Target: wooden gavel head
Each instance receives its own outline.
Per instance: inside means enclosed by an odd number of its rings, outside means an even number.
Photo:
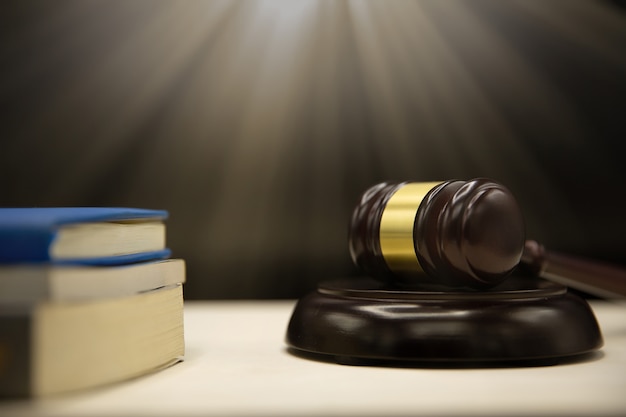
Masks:
[[[525,237],[523,217],[516,201],[510,191],[502,185],[488,179],[479,178],[466,181],[381,183],[366,190],[355,209],[350,224],[349,245],[351,256],[355,264],[368,274],[393,286],[412,287],[427,283],[441,284],[450,287],[488,288],[501,282],[519,263],[524,249]]]

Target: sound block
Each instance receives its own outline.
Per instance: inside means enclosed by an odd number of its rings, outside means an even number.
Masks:
[[[588,303],[581,297],[570,292],[562,285],[535,278],[514,275],[498,286],[486,291],[445,291],[435,287],[406,290],[388,287],[369,278],[356,278],[322,283],[317,290],[298,300],[287,329],[286,342],[294,353],[313,354],[342,363],[364,364],[388,361],[443,363],[479,363],[527,361],[570,357],[590,352],[600,348],[603,342],[597,321]]]

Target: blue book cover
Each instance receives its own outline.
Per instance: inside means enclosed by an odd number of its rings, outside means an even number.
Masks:
[[[170,250],[165,247],[164,227],[163,223],[168,215],[167,211],[146,209],[111,207],[39,207],[35,208],[0,208],[0,263],[44,263],[98,265],[108,265],[123,264],[155,259],[162,259],[170,256]],[[74,249],[67,250],[59,256],[56,245],[65,244],[69,239],[71,248],[75,234],[68,236],[65,230],[70,229],[78,230],[82,225],[95,225],[92,229],[85,229],[73,245]],[[106,232],[106,226],[102,234],[100,225],[114,225],[128,230]],[[157,225],[146,232],[146,225]],[[98,236],[104,236],[102,242],[98,242]],[[71,250],[77,250],[77,255],[72,255]],[[136,224],[140,227],[132,229]]]

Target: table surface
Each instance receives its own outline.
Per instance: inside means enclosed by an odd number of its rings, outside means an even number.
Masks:
[[[510,368],[455,369],[409,368],[340,365],[297,357],[287,351],[284,340],[287,324],[294,306],[294,301],[188,301],[185,305],[186,356],[184,362],[150,375],[99,389],[44,399],[0,402],[0,416],[85,416],[94,415],[153,416],[220,415],[253,416],[264,415],[315,416],[330,415],[337,416],[446,415],[515,416],[544,415],[591,416],[626,415],[626,305],[599,301],[591,303],[602,329],[605,343],[601,352],[584,361],[550,366]]]

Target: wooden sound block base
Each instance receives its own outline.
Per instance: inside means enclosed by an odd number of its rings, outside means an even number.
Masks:
[[[487,291],[444,291],[434,288],[405,290],[390,288],[369,278],[360,278],[327,282],[320,285],[317,290],[299,300],[293,312],[287,331],[286,342],[294,352],[322,356],[332,361],[360,364],[377,363],[384,361],[410,362],[482,364],[492,362],[515,362],[571,357],[594,351],[602,346],[602,336],[592,310],[584,299],[567,291],[565,286],[534,278],[514,275],[501,285]]]

